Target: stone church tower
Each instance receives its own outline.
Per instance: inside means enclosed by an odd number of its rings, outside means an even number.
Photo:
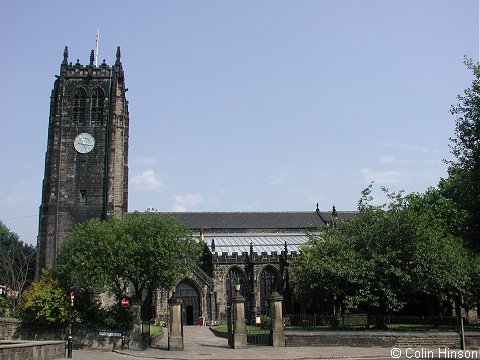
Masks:
[[[48,138],[42,194],[42,201],[39,213],[39,228],[36,279],[40,276],[42,268],[55,266],[58,249],[67,232],[71,230],[78,224],[92,218],[106,219],[112,217],[121,217],[127,212],[128,190],[128,156],[129,122],[128,103],[125,96],[126,91],[120,51],[117,47],[115,64],[110,67],[104,62],[97,67],[94,63],[94,54],[92,49],[89,65],[81,65],[77,59],[76,64],[68,63],[68,48],[65,47],[63,61],[51,94]]]

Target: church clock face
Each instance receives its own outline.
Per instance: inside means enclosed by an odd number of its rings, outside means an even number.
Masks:
[[[95,144],[95,140],[93,136],[87,133],[80,133],[74,140],[74,147],[77,152],[85,154],[93,150]]]

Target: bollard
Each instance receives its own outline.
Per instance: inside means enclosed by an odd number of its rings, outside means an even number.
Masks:
[[[73,346],[72,341],[72,336],[71,333],[68,337],[67,344],[67,358],[72,358],[72,350]]]

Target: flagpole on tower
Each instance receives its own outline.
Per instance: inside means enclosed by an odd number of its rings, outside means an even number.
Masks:
[[[99,39],[99,29],[97,30],[96,39],[96,43],[95,60],[95,66],[97,66],[98,62],[98,55]]]

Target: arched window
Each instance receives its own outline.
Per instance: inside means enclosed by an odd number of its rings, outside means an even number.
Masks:
[[[276,269],[271,266],[266,266],[261,272],[259,277],[260,281],[259,280],[260,288],[260,304],[261,312],[264,313],[268,312],[269,306],[268,299],[272,293],[277,290],[277,275],[278,273]]]
[[[90,117],[90,121],[91,125],[103,125],[103,110],[104,96],[103,91],[99,88],[95,88],[92,94],[91,108]]]
[[[79,204],[82,205],[87,205],[87,194],[86,190],[80,190]]]
[[[235,286],[236,284],[240,284],[240,293],[243,297],[244,296],[245,284],[245,280],[244,273],[237,267],[233,267],[228,271],[225,283],[227,301],[230,302],[232,298],[235,293]]]
[[[86,95],[85,90],[81,88],[77,88],[74,92],[73,97],[73,102],[72,121],[72,125],[84,125],[85,111]]]

